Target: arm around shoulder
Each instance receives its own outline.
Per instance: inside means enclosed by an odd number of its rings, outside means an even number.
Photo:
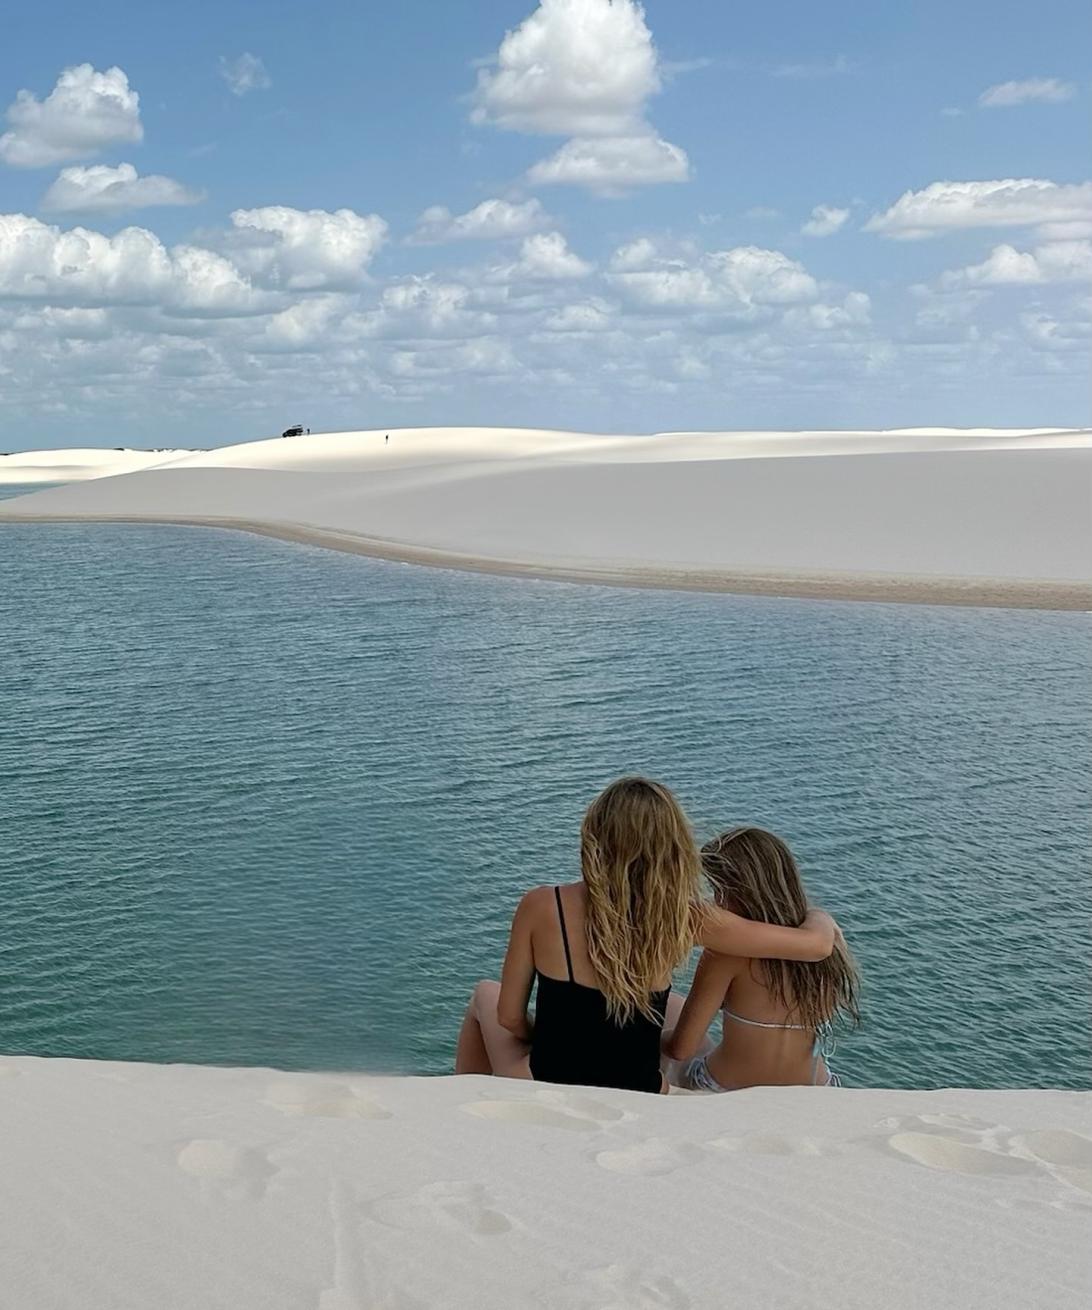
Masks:
[[[837,926],[830,914],[818,909],[810,909],[801,927],[789,927],[750,920],[708,903],[703,903],[699,908],[697,940],[706,949],[723,954],[758,959],[781,959],[814,962],[828,958],[834,949]]]

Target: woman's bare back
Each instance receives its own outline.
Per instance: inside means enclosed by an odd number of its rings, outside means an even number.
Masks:
[[[535,967],[538,972],[554,979],[568,978],[568,966],[555,895],[554,887],[539,887],[532,894],[535,899],[535,917],[532,925],[531,936]],[[599,984],[588,953],[586,931],[587,893],[583,882],[560,885],[560,891],[574,979],[578,984],[597,989]],[[658,982],[656,990],[669,987],[671,979],[665,978]]]
[[[793,1015],[771,993],[761,961],[717,955],[706,952],[701,959],[692,992],[694,1008],[704,1008],[711,1019],[718,1010],[723,1010],[723,1032],[721,1042],[706,1058],[708,1070],[723,1088],[740,1088],[762,1085],[794,1085],[826,1082],[827,1072],[822,1059],[816,1060],[814,1030],[796,1026]]]

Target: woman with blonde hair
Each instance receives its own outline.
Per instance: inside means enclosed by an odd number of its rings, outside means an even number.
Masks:
[[[798,926],[789,927],[755,922],[700,900],[700,858],[685,814],[668,788],[644,778],[630,777],[611,783],[589,807],[581,828],[581,882],[562,886],[536,888],[524,895],[515,913],[500,982],[481,982],[475,989],[459,1037],[455,1072],[493,1074],[563,1083],[658,1092],[665,1089],[660,1070],[662,1028],[668,1011],[672,972],[688,957],[695,943],[735,957],[820,960],[833,950],[836,927],[822,911],[811,911]],[[538,989],[533,1020],[527,1009],[536,980]]]
[[[832,1022],[840,1015],[853,1024],[859,1023],[858,974],[843,937],[837,931],[834,949],[824,959],[755,959],[742,952],[702,953],[692,986],[674,1026],[663,1038],[671,1082],[691,1091],[721,1092],[757,1085],[839,1085],[828,1061],[833,1051]],[[719,905],[735,913],[773,925],[804,924],[809,907],[796,862],[787,844],[771,833],[757,827],[738,827],[722,834],[702,847],[702,865]],[[701,1055],[708,1028],[719,1010],[724,1015],[723,1038],[718,1046]]]

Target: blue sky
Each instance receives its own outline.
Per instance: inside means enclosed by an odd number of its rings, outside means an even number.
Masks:
[[[296,419],[316,428],[482,423],[641,431],[687,428],[1086,424],[1088,343],[1092,330],[1092,193],[1087,156],[1087,6],[1053,0],[1029,10],[979,3],[735,5],[721,0],[548,0],[403,0],[397,5],[322,3],[291,9],[224,3],[56,5],[14,17],[0,51],[0,237],[0,389],[8,448],[58,444],[212,444],[270,433]]]

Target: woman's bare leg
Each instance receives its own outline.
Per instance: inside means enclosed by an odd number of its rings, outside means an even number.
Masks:
[[[473,1000],[466,1011],[458,1039],[455,1064],[455,1074],[489,1074],[493,1072],[478,1020],[474,1011]]]
[[[529,1046],[500,1025],[497,1016],[500,985],[493,981],[482,981],[475,988],[459,1035],[455,1073],[460,1074],[493,1074],[497,1076],[530,1079]]]

